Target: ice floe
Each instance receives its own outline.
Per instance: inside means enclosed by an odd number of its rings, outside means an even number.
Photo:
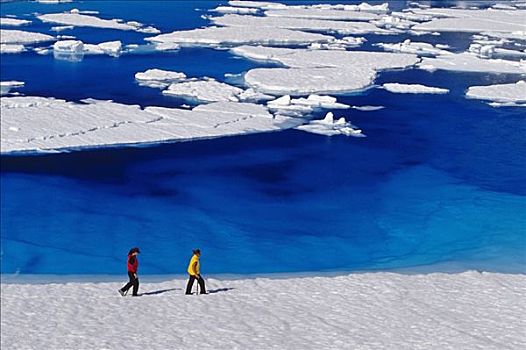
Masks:
[[[451,53],[438,47],[438,45],[433,45],[428,43],[420,42],[413,42],[409,39],[407,39],[401,43],[381,43],[373,44],[374,46],[378,46],[383,48],[384,50],[394,52],[413,53],[422,56],[429,56],[444,55]]]
[[[287,7],[286,5],[276,2],[254,1],[244,1],[246,0],[238,1],[234,0],[233,2],[232,0],[227,3],[231,6],[239,7],[254,8],[268,9],[269,8],[283,8]]]
[[[31,23],[32,22],[28,20],[24,20],[13,18],[1,17],[0,20],[0,26],[19,26],[26,25]]]
[[[121,19],[116,19],[108,20],[99,18],[93,15],[88,15],[82,14],[77,11],[73,11],[73,12],[45,14],[37,16],[37,18],[44,22],[55,23],[68,26],[90,27],[111,29],[126,30],[130,30],[154,34],[159,32],[158,30],[152,27],[145,27],[140,23],[132,21],[124,23]]]
[[[412,66],[420,60],[416,56],[411,54],[354,51],[310,50],[295,49],[297,50],[262,47],[243,46],[232,49],[234,53],[248,58],[267,59],[279,62],[291,68],[258,68],[250,70],[245,74],[244,79],[246,84],[256,90],[265,93],[279,95],[295,95],[346,93],[364,89],[372,84],[376,76],[377,71],[388,69],[404,68]]]
[[[54,26],[50,28],[52,29],[50,30],[58,32],[66,30],[70,30],[74,29],[74,26]]]
[[[387,32],[368,22],[352,22],[337,20],[325,20],[288,17],[273,17],[251,16],[229,15],[218,17],[214,17],[210,19],[215,25],[230,27],[247,27],[246,31],[250,31],[250,27],[257,27],[259,31],[261,27],[290,29],[323,32],[328,33],[337,33],[345,35],[354,34],[365,34],[369,33],[382,34],[386,34]]]
[[[468,88],[466,95],[468,98],[485,100],[495,102],[492,106],[519,106],[526,107],[526,81],[523,80],[516,83],[506,84],[500,84],[484,86],[473,86]]]
[[[0,95],[5,95],[9,94],[12,89],[19,88],[24,86],[24,82],[18,81],[0,81]]]
[[[390,83],[386,83],[381,86],[386,90],[393,93],[401,93],[424,94],[445,94],[449,92],[449,90],[444,88],[431,87],[418,84],[410,84]]]
[[[265,10],[285,10],[289,11],[304,10],[310,11],[314,10],[319,11],[341,11],[362,12],[377,14],[383,14],[389,11],[388,3],[373,5],[366,3],[362,3],[357,5],[351,4],[321,4],[303,5],[293,4],[289,5],[277,2],[251,1],[234,1],[230,0],[228,5],[238,7],[253,8]],[[346,16],[342,13],[338,13],[339,16]]]
[[[430,71],[443,70],[471,72],[502,73],[519,74],[526,74],[526,64],[514,61],[499,59],[486,59],[477,57],[477,55],[467,52],[463,52],[465,53],[442,55],[438,56],[435,58],[427,57],[423,58],[421,63],[417,64],[419,68]]]
[[[377,19],[378,15],[373,13],[362,11],[327,9],[311,7],[291,7],[293,6],[282,9],[265,10],[265,16],[274,17],[300,18],[319,19],[326,20],[367,21]]]
[[[212,10],[212,11],[220,13],[229,14],[257,14],[259,11],[259,9],[255,8],[242,7],[224,6],[219,6]]]
[[[156,43],[161,43],[168,44],[173,43],[183,45],[200,45],[207,46],[230,45],[257,44],[288,45],[307,45],[313,42],[327,42],[334,39],[334,37],[315,33],[310,33],[281,28],[276,28],[266,27],[256,30],[252,28],[243,29],[238,27],[209,27],[183,31],[177,31],[144,39]]]
[[[20,53],[26,50],[26,49],[24,45],[16,44],[0,44],[0,54],[13,54]]]
[[[334,120],[334,116],[332,112],[328,112],[325,117],[321,120],[314,120],[307,124],[296,127],[296,129],[312,133],[324,135],[329,136],[339,135],[343,135],[357,137],[365,137],[361,130],[354,127],[351,123],[346,121],[344,117],[339,118],[338,120]]]
[[[209,79],[205,80],[200,80],[171,83],[167,89],[162,92],[164,95],[174,96],[198,102],[208,102],[231,101],[239,101],[237,96],[243,92],[243,90],[234,86],[219,82],[213,79]]]
[[[473,33],[488,32],[505,32],[526,31],[526,11],[522,10],[511,11],[491,9],[468,9],[434,8],[432,9],[417,9],[413,10],[414,13],[447,18],[436,18],[431,21],[419,24],[413,27],[414,30],[432,31],[475,32]]]
[[[373,111],[380,110],[385,108],[385,106],[372,106],[367,105],[363,106],[351,106],[352,109],[355,109],[361,111]]]
[[[144,72],[139,72],[135,74],[135,78],[139,84],[144,85],[149,87],[160,88],[164,88],[168,87],[171,83],[183,81],[186,79],[186,75],[184,73],[164,70],[158,69],[149,69]]]
[[[0,44],[16,44],[25,45],[38,43],[45,42],[55,41],[56,39],[52,36],[45,34],[34,32],[16,30],[0,29]]]
[[[61,40],[63,41],[58,41],[54,43],[53,48],[53,50],[57,52],[72,53],[78,54],[83,53],[84,49],[84,45],[82,41],[76,40]]]
[[[101,147],[115,145],[151,143],[218,137],[260,132],[276,131],[297,126],[302,121],[282,116],[274,116],[268,112],[264,106],[234,102],[222,102],[218,105],[212,104],[195,107],[191,110],[159,107],[149,107],[142,109],[134,105],[125,105],[107,101],[87,101],[83,104],[49,98],[25,96],[27,97],[3,97],[0,101],[2,110],[1,127],[1,153],[54,151],[58,150]]]

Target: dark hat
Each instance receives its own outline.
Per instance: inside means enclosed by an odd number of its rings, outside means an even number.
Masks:
[[[140,251],[138,247],[136,247],[132,248],[129,252],[128,255],[135,253],[135,252],[140,253]]]
[[[193,252],[193,254],[200,254],[200,249],[194,249]]]

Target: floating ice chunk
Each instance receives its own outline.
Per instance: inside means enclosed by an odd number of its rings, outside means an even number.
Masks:
[[[516,83],[506,84],[500,84],[484,86],[473,86],[468,88],[466,95],[468,98],[486,100],[501,103],[519,103],[526,104],[526,81],[523,80]]]
[[[19,26],[26,25],[31,23],[32,22],[28,20],[24,20],[13,18],[0,17],[0,26]]]
[[[54,150],[88,148],[141,143],[152,143],[217,137],[280,130],[297,126],[299,121],[282,116],[272,116],[264,106],[244,103],[226,102],[197,107],[192,110],[156,107],[148,107],[144,110],[136,106],[124,105],[106,101],[84,104],[73,103],[49,98],[27,97],[5,97],[0,100],[2,110],[1,127],[1,153],[24,152],[34,152]]]
[[[145,27],[136,29],[137,32],[149,34],[158,34],[162,32],[158,29],[152,26],[149,26]]]
[[[50,28],[52,29],[50,30],[58,32],[65,30],[69,30],[74,29],[74,26],[54,26]]]
[[[296,127],[296,129],[317,134],[325,135],[327,136],[342,135],[358,137],[365,137],[361,130],[353,127],[351,123],[346,122],[345,118],[342,117],[335,121],[334,116],[332,112],[328,112],[325,117],[321,120],[314,120],[307,124]]]
[[[0,44],[0,54],[13,54],[20,53],[26,50],[24,45],[16,44]]]
[[[447,70],[453,71],[476,72],[499,73],[522,74],[526,74],[526,66],[520,62],[498,59],[482,59],[471,53],[464,52],[466,53],[444,55],[438,56],[435,58],[423,58],[421,64],[420,62],[417,66],[422,69],[431,71],[438,70]]]
[[[180,49],[180,45],[175,43],[167,42],[162,42],[160,43],[154,43],[154,46],[155,50],[162,51],[169,51],[176,50]]]
[[[143,28],[141,23],[135,22],[122,23],[122,20],[116,19],[108,20],[99,18],[95,16],[68,12],[70,13],[64,13],[46,14],[37,16],[41,21],[46,22],[56,23],[64,25],[68,25],[86,27],[91,27],[112,29],[125,30],[133,30],[135,31],[146,30],[151,27]]]
[[[11,90],[15,88],[19,88],[24,86],[24,82],[16,81],[0,81],[0,95],[4,95],[9,94]]]
[[[287,7],[289,8],[270,10],[265,11],[265,15],[271,17],[305,18],[329,20],[344,20],[351,21],[349,20],[367,21],[377,19],[378,15],[372,13],[361,11],[338,10],[328,9],[321,9],[310,7],[302,8]]]
[[[75,53],[79,54],[83,53],[84,49],[84,45],[82,41],[76,40],[64,40],[60,41],[54,42],[53,49],[56,52],[71,53]]]
[[[267,105],[277,107],[286,106],[290,105],[291,101],[291,99],[290,95],[284,95],[272,101],[268,101]]]
[[[344,5],[344,10],[351,10],[356,9],[363,12],[369,12],[374,13],[381,14],[389,12],[389,5],[390,4],[386,3],[375,5],[371,5],[367,3],[363,2],[361,4],[357,5]]]
[[[229,14],[257,14],[259,11],[259,9],[255,8],[239,7],[223,6],[219,6],[212,10],[212,11],[220,13]]]
[[[402,18],[389,15],[385,15],[379,19],[371,21],[371,23],[381,28],[389,29],[393,28],[403,30],[408,30],[413,26],[417,24],[417,22],[412,21]]]
[[[385,34],[386,32],[367,22],[351,22],[335,20],[325,20],[297,18],[279,17],[246,16],[236,15],[227,15],[220,17],[214,17],[210,19],[214,24],[221,26],[235,27],[251,27],[261,29],[262,27],[307,30],[305,31],[316,31],[329,33],[350,34],[365,34],[370,33]],[[251,30],[253,29],[247,28],[244,30]]]
[[[325,116],[320,122],[322,123],[329,124],[333,124],[334,122],[334,114],[331,112],[327,112]]]
[[[42,55],[46,55],[52,52],[52,47],[51,45],[51,49],[46,47],[47,48],[42,48],[40,47],[34,48],[34,50],[37,54]]]
[[[431,87],[418,84],[407,84],[391,83],[387,83],[382,85],[383,88],[388,91],[394,93],[402,93],[423,94],[421,93],[430,94],[444,94],[449,92],[449,90],[444,88]]]
[[[408,34],[416,36],[429,35],[438,36],[441,34],[438,32],[420,31],[412,30],[407,31]]]
[[[515,6],[508,4],[499,3],[494,5],[490,7],[494,9],[509,10],[516,10],[517,8]]]
[[[238,101],[238,95],[242,93],[242,89],[211,79],[209,80],[202,80],[173,83],[165,90],[164,89],[163,94],[171,96],[175,96],[191,100],[202,102],[229,101]]]
[[[144,72],[139,72],[135,74],[135,79],[145,81],[151,80],[163,82],[176,82],[187,79],[185,73],[155,69],[150,69]]]
[[[351,108],[361,111],[373,111],[380,110],[386,108],[383,106],[369,106],[365,105],[367,106],[351,106]]]
[[[121,41],[112,41],[110,42],[104,42],[97,45],[103,52],[109,55],[114,57],[118,57],[120,54],[122,49],[122,45]]]
[[[144,39],[156,43],[173,43],[191,45],[203,45],[205,46],[253,44],[294,45],[293,44],[305,45],[313,42],[325,42],[333,39],[333,37],[315,33],[309,33],[280,28],[263,27],[263,28],[213,27],[204,28],[184,31],[178,31]]]
[[[290,95],[285,95],[273,100],[268,102],[267,106],[270,110],[279,114],[288,116],[297,117],[302,117],[312,112],[313,112],[313,107],[308,105],[298,104],[293,104]]]
[[[394,17],[406,20],[413,22],[425,22],[429,21],[433,19],[433,16],[429,15],[421,14],[416,14],[411,12],[405,11],[407,12],[402,12],[392,11],[390,15]]]
[[[406,39],[403,43],[383,43],[373,44],[373,46],[378,46],[382,48],[387,51],[397,52],[412,53],[419,55],[429,55],[433,56],[450,54],[450,52],[442,49],[437,46],[433,46],[432,44],[420,42],[413,42],[412,43],[410,39]]]
[[[21,44],[23,45],[27,44],[31,44],[43,42],[55,41],[56,39],[54,37],[44,34],[40,33],[17,30],[12,30],[0,29],[0,44]]]
[[[487,104],[493,107],[526,107],[526,103],[508,102],[491,102]]]
[[[186,79],[186,75],[183,73],[171,71],[162,70],[158,69],[150,69],[144,72],[139,72],[135,74],[135,78],[139,83],[140,85],[144,85],[149,87],[160,88],[165,88],[174,82],[178,82],[182,81]]]
[[[56,42],[53,47],[55,58],[73,61],[78,61],[82,60],[84,54],[96,55],[99,54],[106,54],[117,58],[121,54],[122,44],[120,41],[105,42],[98,44],[86,44],[78,40],[62,40]],[[39,50],[39,53],[43,54],[48,53],[44,50]]]
[[[240,101],[247,102],[254,102],[261,101],[270,100],[274,99],[274,96],[269,95],[261,93],[258,92],[251,88],[249,88],[244,91],[238,95],[237,96]]]
[[[351,106],[342,103],[338,103],[336,98],[331,96],[324,96],[312,94],[305,98],[291,99],[290,104],[309,106],[313,108],[334,109],[347,109]]]
[[[500,40],[476,40],[468,49],[468,51],[475,54],[479,57],[485,58],[498,57],[507,57],[526,58],[526,50],[521,51],[501,48],[496,47],[504,44],[508,40],[502,39]]]

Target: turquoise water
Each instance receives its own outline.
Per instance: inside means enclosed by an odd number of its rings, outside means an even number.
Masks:
[[[375,112],[337,111],[366,132],[368,138],[326,137],[293,130],[276,133],[160,145],[144,148],[105,149],[40,156],[1,156],[1,271],[5,274],[122,274],[125,254],[132,245],[141,247],[141,272],[148,274],[183,274],[192,249],[198,247],[203,251],[202,261],[204,273],[251,273],[379,270],[422,267],[433,272],[446,265],[464,269],[525,273],[526,261],[526,140],[526,122],[523,111],[511,108],[496,109],[462,96],[467,86],[518,81],[520,76],[411,71],[383,72],[376,81],[413,83],[450,88],[450,95],[399,95],[376,89],[338,99],[351,105],[381,105],[387,108]],[[75,63],[29,53],[2,56],[0,66],[3,80],[25,80],[24,94],[62,98],[75,101],[87,97],[114,100],[118,102],[175,107],[184,101],[163,97],[158,90],[137,86],[132,75],[152,67],[186,72],[190,76],[210,76],[222,80],[225,73],[239,73],[262,64],[237,58],[226,51],[193,48],[171,53],[124,55],[118,58],[92,56]],[[134,1],[124,8],[120,2],[84,2],[51,7],[33,3],[2,4],[2,13],[22,14],[75,8],[100,10],[101,15],[152,24],[164,31],[207,25],[194,8],[216,7],[217,2],[152,2],[150,7]],[[71,32],[86,43],[120,39],[129,44],[142,40],[145,34],[78,28]],[[463,50],[469,44],[469,35],[454,36],[457,50]],[[45,32],[51,26],[36,22],[31,29]],[[380,38],[368,36],[369,44]],[[171,14],[159,18],[159,11]],[[428,40],[444,41],[441,37]]]

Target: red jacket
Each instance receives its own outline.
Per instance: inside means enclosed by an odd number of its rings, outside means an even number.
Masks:
[[[128,255],[127,264],[128,272],[136,273],[137,272],[138,264],[138,260],[136,255]]]

